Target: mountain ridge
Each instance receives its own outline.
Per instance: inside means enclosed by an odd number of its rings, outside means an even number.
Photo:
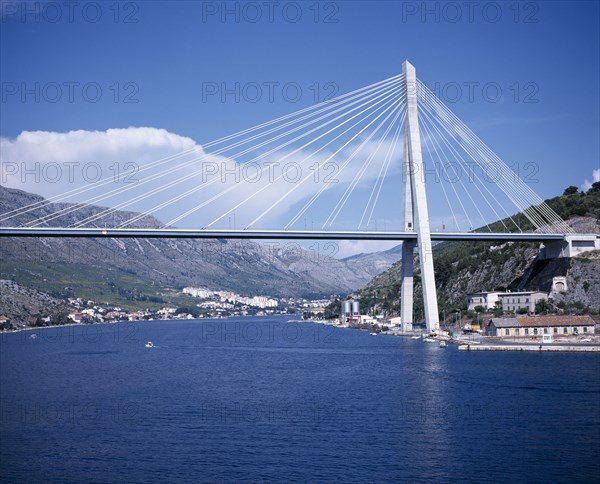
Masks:
[[[316,298],[345,293],[359,288],[399,259],[399,249],[335,260],[318,244],[314,250],[306,250],[293,242],[276,242],[261,244],[249,240],[147,239],[120,239],[101,238],[0,238],[0,278],[46,293],[55,298],[78,297],[103,301],[111,301],[136,309],[148,303],[160,304],[186,286],[202,286],[217,290],[229,290],[249,296],[264,295],[273,297]],[[44,201],[39,195],[0,186],[0,214]],[[68,226],[101,212],[104,208],[86,204],[79,209],[48,222],[45,226]],[[73,204],[49,203],[7,221],[12,225],[21,225]],[[131,227],[142,228],[158,228],[163,224],[152,216],[146,216]],[[116,211],[111,215],[110,226],[117,226],[136,213]]]

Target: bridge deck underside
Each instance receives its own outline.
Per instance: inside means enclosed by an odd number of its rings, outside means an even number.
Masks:
[[[189,238],[212,239],[282,239],[305,240],[386,240],[393,241],[416,240],[417,236],[416,232],[378,232],[356,231],[295,231],[273,230],[214,230],[172,229],[118,229],[84,228],[14,228],[0,227],[0,237],[101,237],[124,238]],[[431,232],[431,239],[437,241],[466,241],[470,240],[495,241],[535,241],[563,240],[567,234],[533,233],[481,233]]]

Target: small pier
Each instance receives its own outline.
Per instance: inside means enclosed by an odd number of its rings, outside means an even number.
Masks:
[[[505,345],[501,344],[487,345],[476,344],[472,345],[468,344],[462,344],[457,348],[461,351],[519,351],[542,352],[600,352],[600,346],[596,345]]]

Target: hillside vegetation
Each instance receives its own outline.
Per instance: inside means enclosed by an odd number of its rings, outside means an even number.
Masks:
[[[600,304],[600,260],[593,254],[572,259],[557,259],[535,266],[539,243],[502,243],[469,241],[465,242],[444,242],[434,246],[434,261],[440,313],[447,313],[466,308],[466,295],[471,292],[509,289],[514,290],[538,289],[549,291],[553,276],[567,276],[569,291],[559,299],[562,305],[574,305],[581,310],[598,311]],[[586,193],[578,192],[576,187],[567,188],[564,194],[546,201],[576,232],[600,233],[600,183],[596,182]],[[363,310],[369,308],[374,312],[398,313],[400,308],[400,280],[401,262],[399,261],[388,270],[376,277],[362,289],[351,295],[360,300]],[[419,266],[415,261],[415,319],[423,319],[423,310]],[[530,223],[522,213],[511,217],[524,228]],[[489,225],[492,230],[502,231],[503,223],[499,221]],[[337,312],[335,303],[329,310],[329,314]]]

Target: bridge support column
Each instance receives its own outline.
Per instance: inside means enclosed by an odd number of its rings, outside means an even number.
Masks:
[[[402,252],[401,293],[401,327],[403,332],[413,331],[413,311],[414,289],[413,279],[414,269],[414,253],[415,241],[403,241]]]
[[[412,240],[404,240],[402,244],[401,290],[401,310],[400,314],[401,320],[401,327],[403,332],[413,331],[414,307],[414,249],[417,241]],[[403,183],[403,205],[404,211],[403,215],[404,229],[405,232],[414,232],[414,221],[412,199],[412,184],[410,174],[408,147],[408,145],[405,141],[404,146]]]
[[[405,142],[405,174],[408,167],[410,184],[405,183],[405,199],[407,187],[410,187],[412,207],[412,214],[417,235],[417,245],[419,256],[426,325],[428,331],[435,331],[439,329],[439,318],[432,252],[431,238],[427,203],[418,118],[417,97],[417,82],[415,68],[406,60],[403,64],[403,71],[405,75],[406,101]],[[403,284],[404,282],[404,271],[405,253],[403,248]],[[405,224],[406,220],[406,205],[405,207]],[[406,300],[402,299],[402,303],[408,300],[408,295]],[[412,314],[412,300],[410,309]]]

